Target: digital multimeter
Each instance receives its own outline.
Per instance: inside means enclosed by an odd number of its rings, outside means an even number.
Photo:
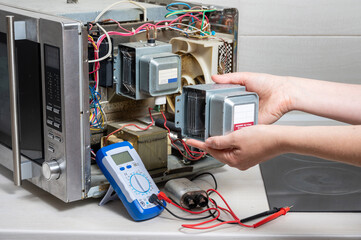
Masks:
[[[148,198],[153,194],[158,194],[159,190],[150,176],[138,154],[131,144],[125,141],[125,142],[116,143],[102,148],[96,153],[96,162],[111,185],[123,203],[129,213],[134,220],[139,221],[152,218],[158,215],[163,211],[163,207],[150,203]]]

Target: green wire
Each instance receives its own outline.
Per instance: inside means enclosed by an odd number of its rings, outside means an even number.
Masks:
[[[165,15],[165,18],[167,18],[173,15],[185,13],[194,12],[209,12],[218,11],[215,9],[211,9],[213,10],[183,10],[171,12]]]
[[[201,32],[204,32],[210,35],[212,35],[209,32],[205,31],[203,31],[203,23],[205,18],[205,14],[206,12],[210,12],[217,11],[216,9],[211,9],[213,10],[186,10],[174,11],[169,13],[165,15],[165,18],[167,18],[173,15],[184,13],[193,12],[203,12],[201,27]]]
[[[203,31],[203,24],[205,17],[205,12],[203,12],[203,15],[201,25],[201,31]]]

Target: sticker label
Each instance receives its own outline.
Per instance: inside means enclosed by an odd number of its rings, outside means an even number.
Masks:
[[[173,69],[159,70],[159,85],[172,83],[177,82],[178,76],[178,69],[176,68],[171,68]]]
[[[254,125],[255,119],[255,105],[253,102],[252,104],[248,104],[236,105],[234,108],[234,117],[233,121],[234,125],[234,131],[241,129],[241,128]]]

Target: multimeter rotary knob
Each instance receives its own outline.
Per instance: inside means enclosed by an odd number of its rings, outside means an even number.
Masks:
[[[134,173],[130,178],[130,183],[131,185],[137,192],[144,193],[148,192],[150,189],[150,183],[148,179],[143,175],[138,173]]]

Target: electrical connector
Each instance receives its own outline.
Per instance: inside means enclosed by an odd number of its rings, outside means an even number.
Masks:
[[[156,202],[156,205],[159,200],[157,195],[156,194],[152,194],[149,198],[149,200],[148,198],[149,202],[155,204]]]
[[[164,192],[159,192],[158,195],[158,199],[166,201],[167,203],[171,203],[172,201],[172,200],[168,198]]]

